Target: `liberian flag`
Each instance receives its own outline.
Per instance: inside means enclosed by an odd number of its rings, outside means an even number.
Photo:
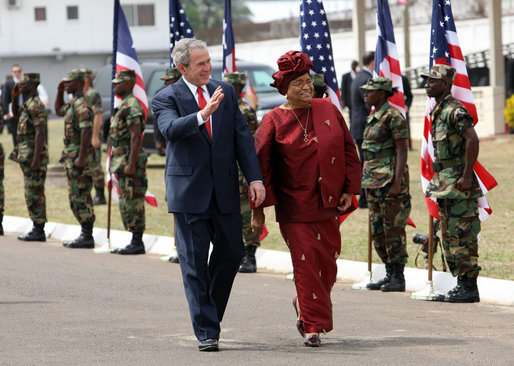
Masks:
[[[398,90],[388,99],[388,102],[405,116],[406,112],[402,78],[398,53],[396,47],[393,27],[388,2],[387,0],[378,0],[377,9],[377,33],[378,37],[375,51],[374,76],[380,76],[392,80],[392,86]]]
[[[133,89],[133,94],[139,102],[144,112],[145,120],[148,112],[148,103],[142,73],[132,39],[126,18],[118,0],[114,0],[113,40],[113,56],[112,79],[114,79],[116,72],[123,70],[134,70],[136,74],[136,83]],[[110,173],[110,168],[111,150],[109,149],[106,163],[108,187],[114,188],[111,192],[115,200],[119,200],[119,187],[117,175]],[[112,88],[111,107],[111,115],[113,115],[114,110],[121,102],[121,97],[115,96]],[[155,196],[147,191],[145,194],[145,200],[152,206],[157,207],[157,202]]]
[[[460,46],[453,17],[450,0],[433,0],[432,29],[429,66],[431,68],[433,64],[446,64],[456,69],[457,73],[451,92],[453,97],[459,100],[466,108],[473,118],[475,125],[478,121],[478,117],[463,55]],[[433,174],[432,163],[434,159],[434,153],[432,141],[432,124],[430,113],[436,104],[435,98],[427,98],[421,153],[421,178],[422,188],[425,193]],[[498,184],[492,175],[477,161],[473,169],[484,195],[478,199],[479,211],[479,217],[482,222],[493,212],[485,196],[486,193]],[[425,197],[430,215],[437,219],[439,218],[437,200]]]
[[[341,112],[340,99],[340,94],[334,64],[329,26],[323,5],[322,0],[302,0],[300,7],[300,42],[302,52],[307,53],[314,65],[313,71],[318,74],[323,74],[326,86],[326,91],[332,102]]]
[[[170,41],[170,67],[174,66],[172,55],[172,52],[177,41],[183,38],[193,38],[194,34],[193,30],[188,20],[184,10],[179,0],[169,0],[169,21],[170,35],[169,33]]]
[[[143,75],[139,64],[136,51],[133,45],[133,42],[125,15],[121,8],[119,0],[114,0],[113,44],[113,65],[112,78],[114,79],[116,72],[123,70],[134,70],[136,74],[136,83],[133,90],[134,95],[141,105],[146,119],[148,112],[148,102],[143,79]],[[121,97],[115,96],[113,105],[115,109],[121,102]]]
[[[231,0],[225,0],[225,8],[223,24],[223,72],[225,73],[236,72],[237,70],[235,59],[235,44],[231,18]]]

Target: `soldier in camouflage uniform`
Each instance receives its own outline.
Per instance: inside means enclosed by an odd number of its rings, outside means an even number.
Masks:
[[[326,85],[324,81],[324,74],[314,74],[310,76],[313,82],[314,89],[314,93],[313,98],[324,98],[326,95]]]
[[[145,248],[142,238],[145,227],[145,195],[148,185],[146,174],[146,166],[148,155],[143,148],[141,137],[145,127],[145,117],[142,107],[132,93],[136,80],[136,73],[132,70],[118,71],[113,81],[115,94],[122,98],[122,102],[115,110],[111,121],[109,134],[112,144],[112,152],[110,172],[118,176],[120,195],[119,207],[123,223],[126,230],[132,233],[132,240],[125,248],[113,250],[113,253],[128,255],[145,254]]]
[[[446,261],[453,276],[457,278],[457,285],[444,296],[439,297],[438,300],[449,302],[480,302],[477,279],[481,268],[478,264],[478,242],[477,237],[480,231],[480,224],[477,199],[482,193],[473,171],[479,153],[479,140],[474,127],[473,119],[464,106],[450,94],[457,70],[447,65],[434,65],[429,72],[421,75],[427,82],[425,88],[429,97],[435,98],[437,104],[431,112],[432,126],[432,136],[435,159],[433,166],[434,174],[426,190],[426,196],[436,198],[439,206],[443,246]]]
[[[4,235],[3,224],[2,225],[3,220],[4,204],[4,187],[3,183],[4,177],[4,167],[5,155],[3,147],[3,146],[0,142],[0,235]],[[0,116],[3,116],[2,108],[0,105]]]
[[[406,120],[398,110],[390,106],[387,100],[394,93],[391,80],[381,77],[369,79],[367,83],[360,88],[364,90],[364,100],[367,105],[375,107],[374,111],[367,119],[364,131],[362,149],[365,162],[361,182],[362,186],[365,190],[370,214],[372,240],[376,251],[386,267],[386,277],[376,282],[368,284],[367,288],[371,290],[394,291],[405,292],[404,268],[408,258],[405,228],[411,208],[407,159],[408,130]]]
[[[255,273],[257,268],[255,255],[256,249],[260,246],[259,237],[251,228],[251,211],[249,203],[248,190],[248,185],[240,168],[239,170],[239,180],[240,206],[242,218],[243,231],[243,238],[246,253],[242,260],[239,270],[242,273]],[[237,97],[240,110],[247,124],[253,137],[258,126],[255,110],[241,98],[241,93],[246,83],[246,76],[244,73],[235,72],[224,74],[223,81],[229,83],[234,86]]]
[[[93,87],[92,82],[93,84],[92,70],[88,68],[84,68],[80,70],[83,71],[85,76],[84,89],[84,96],[91,107],[94,115],[93,124],[93,131],[91,144],[95,150],[95,165],[93,175],[93,183],[96,194],[93,200],[93,205],[99,205],[106,204],[105,194],[104,193],[105,181],[104,170],[101,164],[101,142],[102,120],[103,113],[102,106],[102,100],[100,95]]]
[[[93,171],[95,163],[95,153],[91,143],[93,120],[93,113],[83,94],[83,88],[85,76],[82,71],[76,69],[68,73],[58,86],[58,91],[55,102],[56,115],[64,117],[64,148],[60,162],[64,165],[67,177],[69,198],[71,210],[81,226],[81,234],[74,241],[62,243],[66,248],[94,248],[94,240],[92,234],[95,217],[91,192],[93,184]],[[64,103],[64,91],[74,96],[68,104]]]
[[[33,222],[33,228],[28,234],[18,236],[18,240],[29,241],[46,241],[44,227],[47,220],[46,213],[45,193],[44,189],[49,158],[47,140],[47,112],[45,106],[41,101],[38,95],[37,88],[40,82],[40,75],[36,73],[26,73],[21,76],[20,80],[14,87],[12,93],[13,97],[12,104],[13,115],[18,119],[17,134],[17,144],[10,158],[19,163],[24,177],[24,184],[25,198],[30,218]],[[19,106],[19,94],[23,94],[24,104]]]

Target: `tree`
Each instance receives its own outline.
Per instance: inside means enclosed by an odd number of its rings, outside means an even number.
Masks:
[[[219,26],[223,25],[224,7],[224,0],[183,0],[182,3],[187,16],[194,30]],[[233,23],[240,23],[249,22],[252,14],[248,7],[244,4],[243,0],[232,0],[232,19]]]

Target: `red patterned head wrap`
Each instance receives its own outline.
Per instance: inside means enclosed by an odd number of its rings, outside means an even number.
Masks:
[[[277,62],[279,70],[273,74],[273,78],[275,81],[270,85],[278,89],[278,90],[282,95],[286,95],[289,85],[292,80],[309,72],[314,65],[307,54],[297,51],[289,51],[280,57]]]

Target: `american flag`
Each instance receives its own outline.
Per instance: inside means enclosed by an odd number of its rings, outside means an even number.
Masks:
[[[113,79],[117,71],[124,70],[134,70],[136,74],[136,83],[133,90],[134,95],[141,105],[143,109],[146,118],[148,111],[148,104],[142,72],[138,60],[136,51],[133,45],[133,42],[125,15],[120,5],[120,0],[114,0],[113,43],[112,77]],[[121,102],[121,98],[115,95],[113,106],[115,109]],[[111,94],[114,96],[114,92]]]
[[[169,21],[170,35],[169,33],[170,41],[170,67],[174,66],[172,55],[172,52],[176,42],[183,38],[194,38],[194,33],[192,27],[191,27],[184,10],[179,0],[169,0]]]
[[[225,73],[236,72],[237,70],[235,60],[235,44],[231,16],[231,0],[225,0],[225,8],[223,24],[223,72]]]
[[[320,74],[324,74],[324,79],[327,86],[326,91],[332,102],[341,112],[341,107],[339,102],[340,96],[334,64],[329,26],[323,4],[322,0],[302,0],[300,7],[300,41],[302,52],[307,53],[314,65],[313,72]]]
[[[113,47],[112,76],[113,80],[117,71],[124,70],[134,70],[136,74],[136,83],[132,92],[141,105],[146,119],[148,111],[148,103],[142,73],[132,39],[126,18],[118,0],[114,0],[113,40]],[[114,199],[118,198],[119,189],[118,180],[116,174],[111,175],[109,171],[110,169],[111,150],[109,149],[106,163],[108,187],[115,188],[114,193]],[[157,202],[155,196],[148,191],[145,194],[145,201],[157,208]],[[121,98],[114,95],[114,91],[112,91],[112,105],[111,116],[116,107],[121,103]]]
[[[402,78],[398,53],[396,47],[393,27],[388,2],[387,0],[378,0],[377,9],[377,33],[378,37],[375,52],[374,75],[384,77],[390,79],[394,88],[398,88],[396,93],[388,99],[389,103],[405,116],[406,112]]]
[[[478,123],[478,117],[463,55],[460,47],[451,7],[451,0],[433,0],[433,6],[431,30],[431,41],[429,67],[431,68],[433,64],[443,64],[450,65],[457,70],[457,74],[451,91],[453,96],[463,104],[474,119],[474,123]],[[436,103],[435,98],[427,98],[421,153],[421,180],[424,193],[433,175],[432,163],[434,159],[434,152],[432,142],[432,124],[430,113]],[[478,180],[484,196],[478,199],[480,220],[484,221],[492,212],[491,208],[485,197],[486,193],[498,184],[492,175],[477,161],[474,168],[474,172]],[[426,198],[427,205],[430,215],[438,219],[438,206],[436,200],[431,198]]]

